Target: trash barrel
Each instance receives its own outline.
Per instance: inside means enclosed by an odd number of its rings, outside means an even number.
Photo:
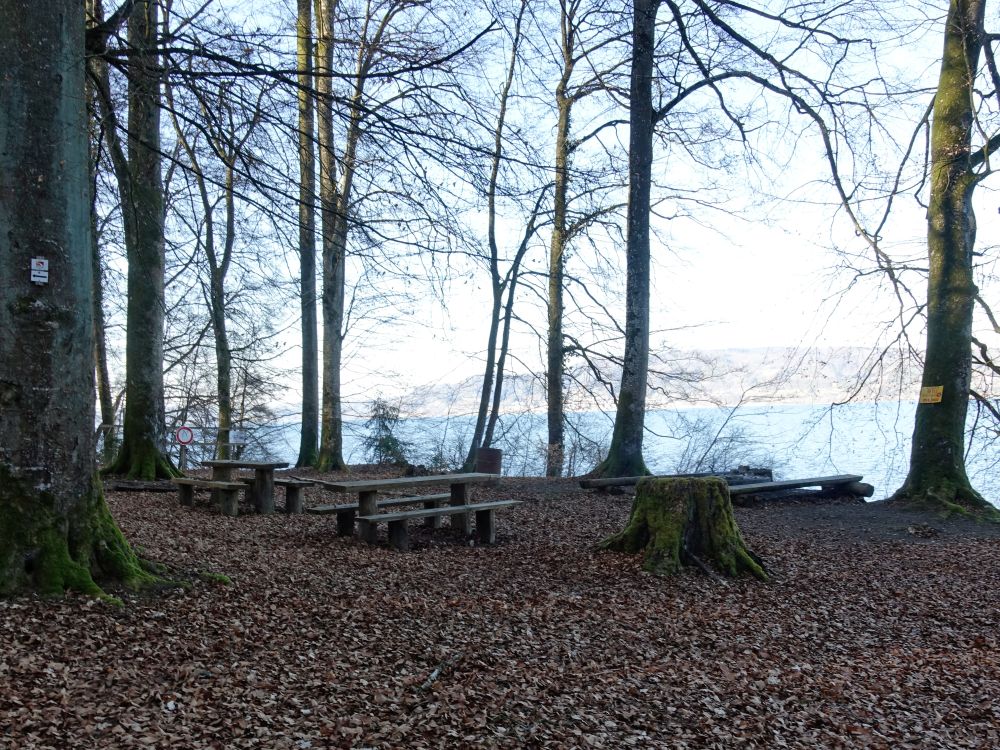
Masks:
[[[502,453],[502,449],[490,448],[478,448],[476,455],[475,471],[484,473],[497,474],[501,474]]]

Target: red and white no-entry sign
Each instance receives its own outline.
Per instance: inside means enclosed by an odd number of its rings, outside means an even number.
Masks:
[[[192,429],[187,426],[180,426],[175,432],[175,438],[177,442],[182,445],[190,445],[194,440],[194,434]]]

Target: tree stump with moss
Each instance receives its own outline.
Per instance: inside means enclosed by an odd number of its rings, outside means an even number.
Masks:
[[[725,575],[736,576],[747,573],[761,580],[767,580],[767,575],[760,559],[747,548],[734,518],[728,486],[724,480],[714,477],[702,478],[642,479],[638,484],[631,514],[625,529],[600,543],[602,549],[631,553],[644,552],[643,569],[659,575],[675,574],[685,565],[694,565],[703,570],[714,568]]]

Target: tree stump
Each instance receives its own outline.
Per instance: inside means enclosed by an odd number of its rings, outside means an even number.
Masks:
[[[631,514],[625,529],[601,542],[599,548],[629,553],[644,551],[643,569],[659,575],[675,574],[685,565],[694,565],[707,572],[710,565],[725,575],[736,576],[747,573],[761,580],[768,580],[761,560],[746,547],[734,517],[728,487],[724,480],[714,477],[700,478],[642,479],[638,484]]]

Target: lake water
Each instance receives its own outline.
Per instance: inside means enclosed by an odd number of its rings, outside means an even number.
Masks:
[[[655,473],[726,469],[745,464],[774,468],[776,479],[846,473],[859,474],[876,487],[875,500],[889,495],[899,487],[906,475],[915,405],[911,403],[883,402],[850,404],[844,406],[790,405],[750,406],[736,410],[708,408],[653,411],[647,415],[647,432],[644,443],[647,465]],[[411,462],[431,466],[456,466],[462,462],[473,424],[470,416],[444,419],[412,418],[401,420],[396,435],[409,444],[407,457]],[[544,473],[545,415],[524,414],[506,417],[494,446],[504,450],[503,470],[506,475],[538,475]],[[570,415],[567,436],[567,471],[573,475],[588,472],[610,442],[613,415],[592,412]],[[971,443],[967,463],[975,487],[996,505],[1000,499],[1000,457],[995,444],[982,439]],[[363,441],[366,433],[363,421],[345,423],[345,459],[351,464],[366,462]],[[298,443],[297,430],[283,430],[279,458],[295,461]]]

